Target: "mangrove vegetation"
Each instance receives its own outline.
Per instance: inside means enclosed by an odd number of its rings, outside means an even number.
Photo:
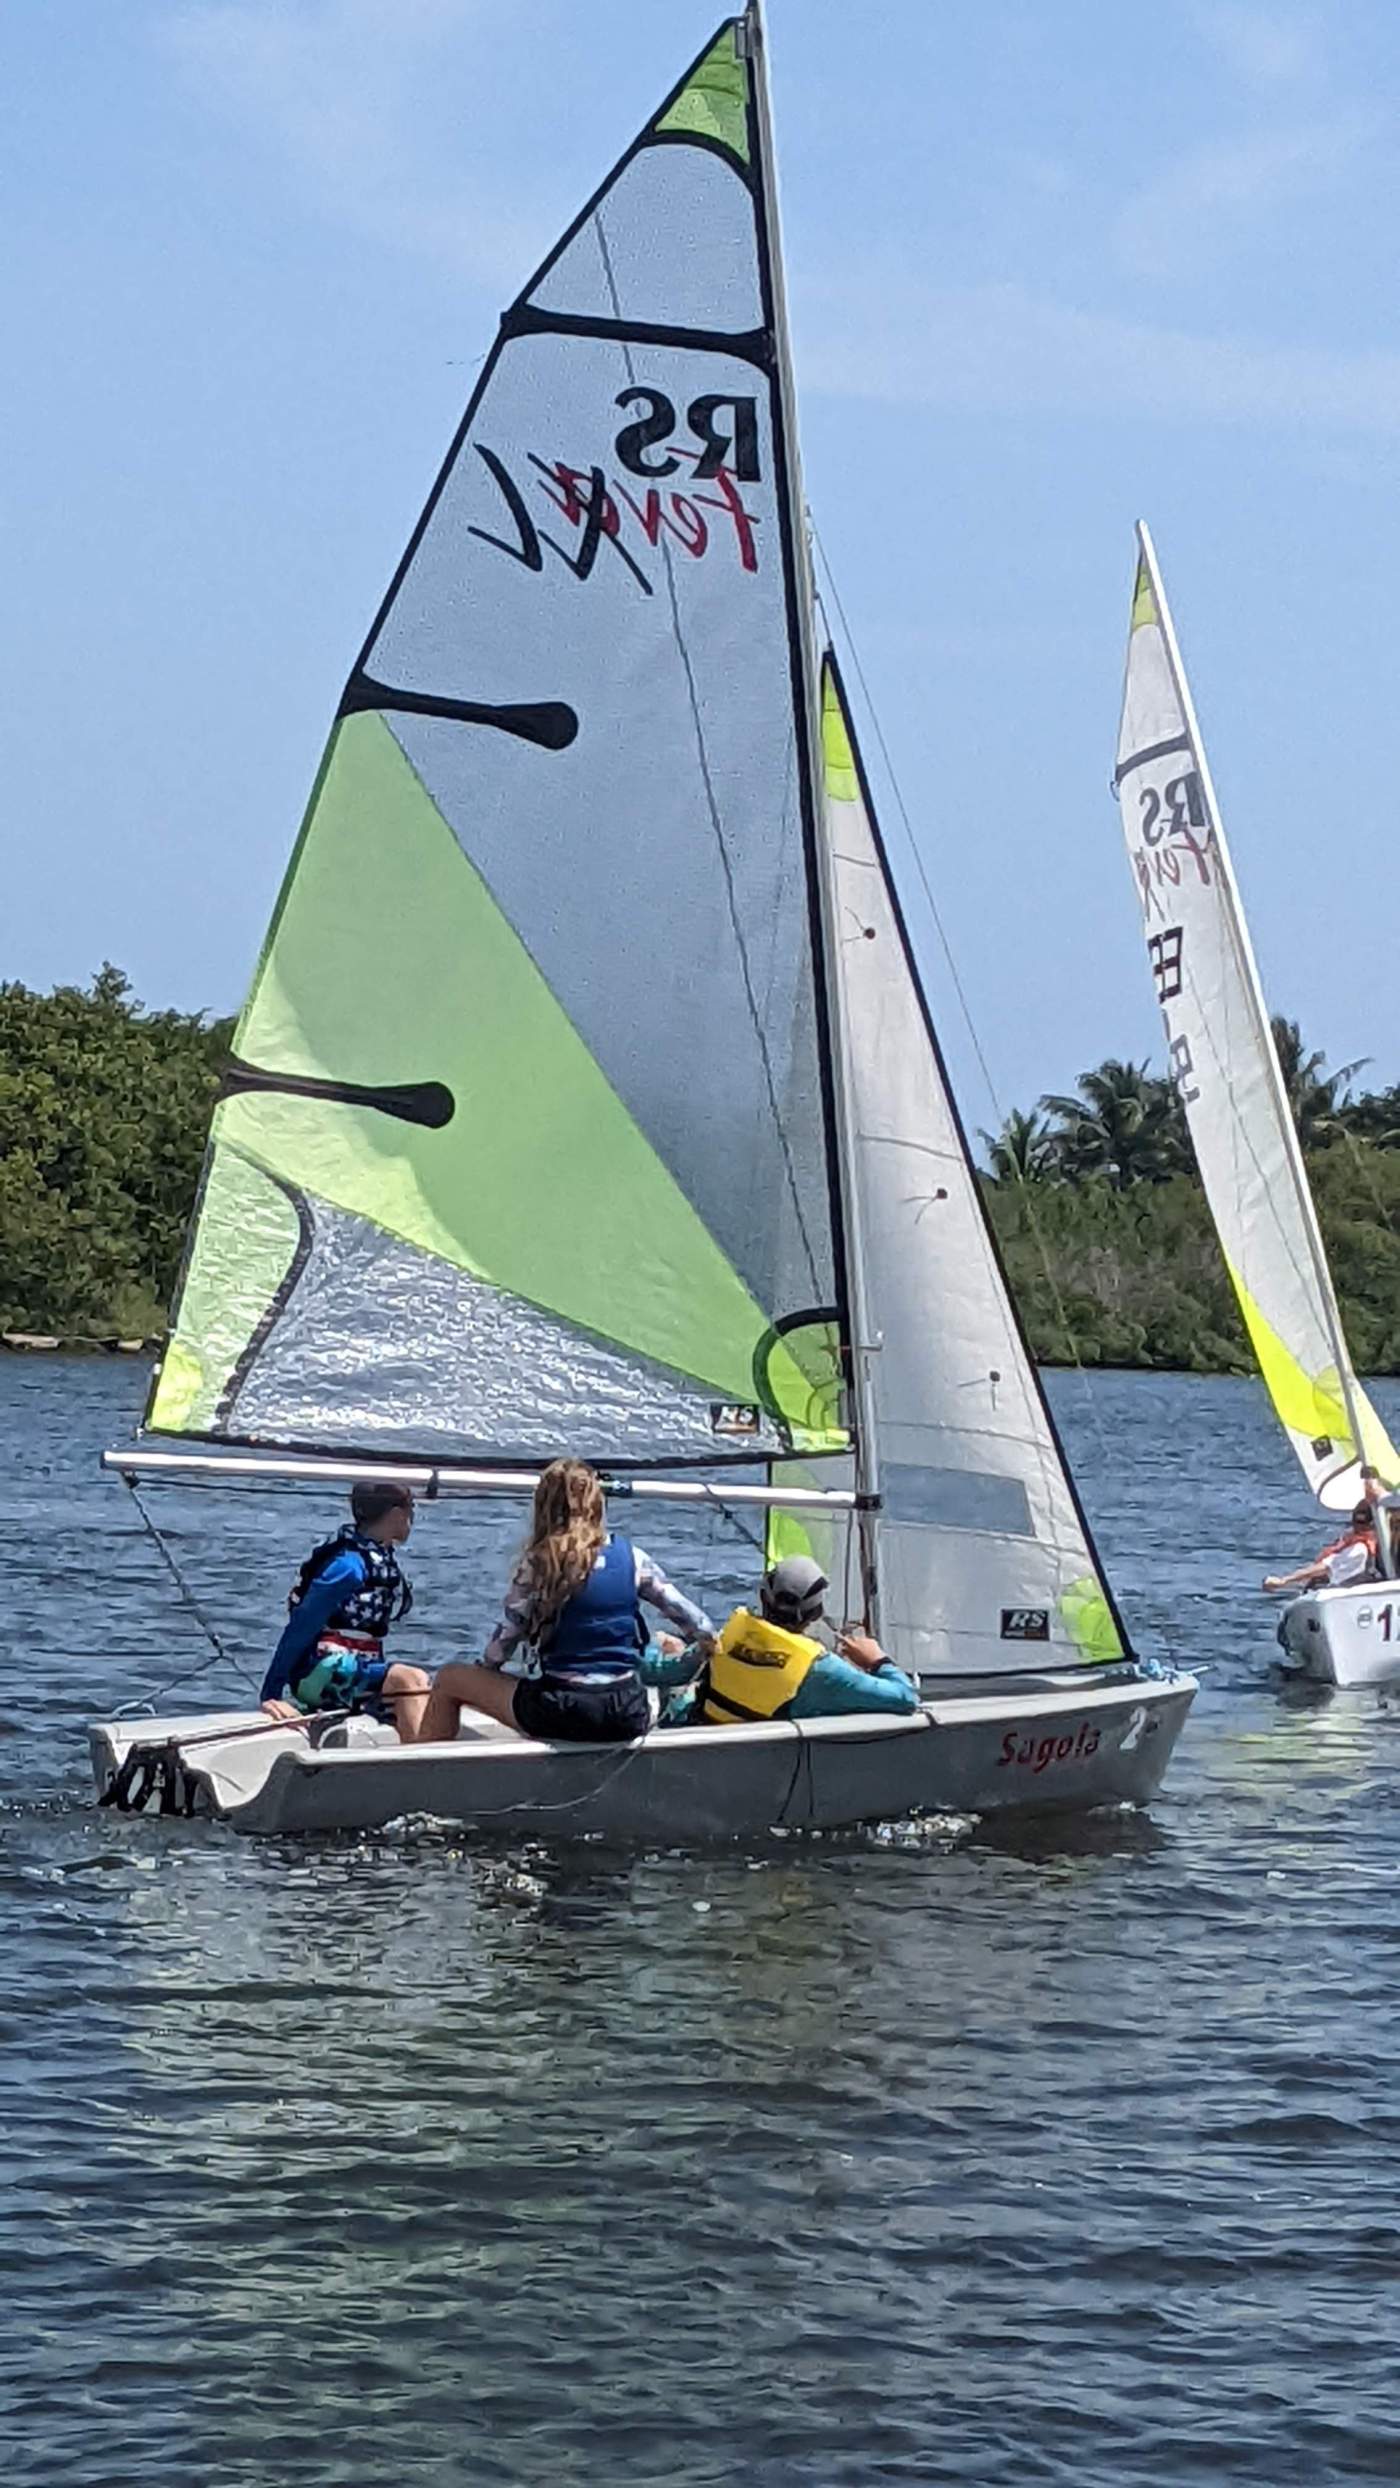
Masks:
[[[87,987],[40,993],[0,983],[0,1332],[54,1334],[71,1341],[161,1334],[233,1022],[142,1007],[121,971],[106,965]],[[1073,1094],[1049,1094],[982,1137],[986,1201],[1033,1348],[1045,1362],[1249,1371],[1247,1345],[1195,1171],[1174,1087],[1146,1063],[1108,1059],[1081,1076]],[[1363,1371],[1400,1372],[1400,1087],[1365,1088],[1365,1062],[1330,1071],[1293,1021],[1275,1020],[1276,1039],[1356,1359]]]

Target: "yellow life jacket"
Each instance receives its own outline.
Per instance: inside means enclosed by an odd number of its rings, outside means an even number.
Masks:
[[[782,1713],[797,1693],[816,1660],[827,1654],[821,1641],[785,1630],[739,1607],[730,1618],[719,1637],[709,1663],[708,1680],[700,1706],[702,1718],[718,1724],[772,1719]]]

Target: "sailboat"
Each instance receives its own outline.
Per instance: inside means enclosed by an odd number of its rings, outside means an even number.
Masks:
[[[1322,1508],[1348,1512],[1363,1495],[1363,1468],[1394,1490],[1400,1461],[1353,1367],[1207,762],[1149,530],[1140,523],[1115,783],[1174,1080],[1191,1136],[1200,1176],[1247,1332],[1279,1421]],[[1280,1622],[1279,1638],[1289,1658],[1323,1679],[1348,1686],[1400,1676],[1400,1605],[1373,1583],[1326,1587],[1292,1601]],[[1390,1564],[1388,1529],[1377,1533],[1383,1564]]]
[[[99,1723],[90,1740],[100,1790],[147,1781],[252,1831],[369,1826],[415,1811],[473,1823],[678,1840],[952,1810],[1140,1804],[1156,1790],[1196,1685],[1132,1654],[1011,1304],[920,986],[834,656],[819,644],[794,422],[760,13],[729,16],[513,302],[347,684],[241,1021],[211,1137],[166,1350],[139,1441],[106,1457],[126,1478],[407,1478],[432,1498],[528,1496],[542,1464],[565,1449],[600,1468],[616,1510],[716,1503],[763,1519],[768,1557],[805,1547],[924,1694],[915,1716],[659,1729],[625,1749],[539,1745],[480,1721],[449,1744],[404,1746],[364,1719],[331,1736],[249,1715]]]

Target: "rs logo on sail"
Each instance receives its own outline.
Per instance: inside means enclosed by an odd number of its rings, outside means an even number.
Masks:
[[[702,559],[716,542],[732,541],[742,572],[758,571],[760,514],[747,506],[739,486],[762,482],[756,399],[706,394],[689,401],[684,417],[691,439],[677,439],[678,410],[664,391],[635,386],[618,394],[614,407],[632,417],[616,431],[613,446],[618,465],[646,484],[641,493],[601,468],[527,453],[533,493],[541,493],[577,533],[572,549],[538,524],[518,480],[495,450],[478,441],[473,446],[496,487],[514,532],[509,537],[472,524],[469,532],[533,572],[540,572],[547,549],[582,581],[589,577],[604,551],[621,561],[645,596],[654,593],[654,583],[638,556],[643,545],[654,550],[663,539],[690,559]],[[685,468],[689,467],[689,492],[659,484]]]

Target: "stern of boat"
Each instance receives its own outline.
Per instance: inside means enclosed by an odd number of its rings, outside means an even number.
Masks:
[[[1288,1661],[1309,1676],[1345,1689],[1400,1682],[1400,1581],[1318,1588],[1292,1601],[1279,1620],[1278,1639]]]

